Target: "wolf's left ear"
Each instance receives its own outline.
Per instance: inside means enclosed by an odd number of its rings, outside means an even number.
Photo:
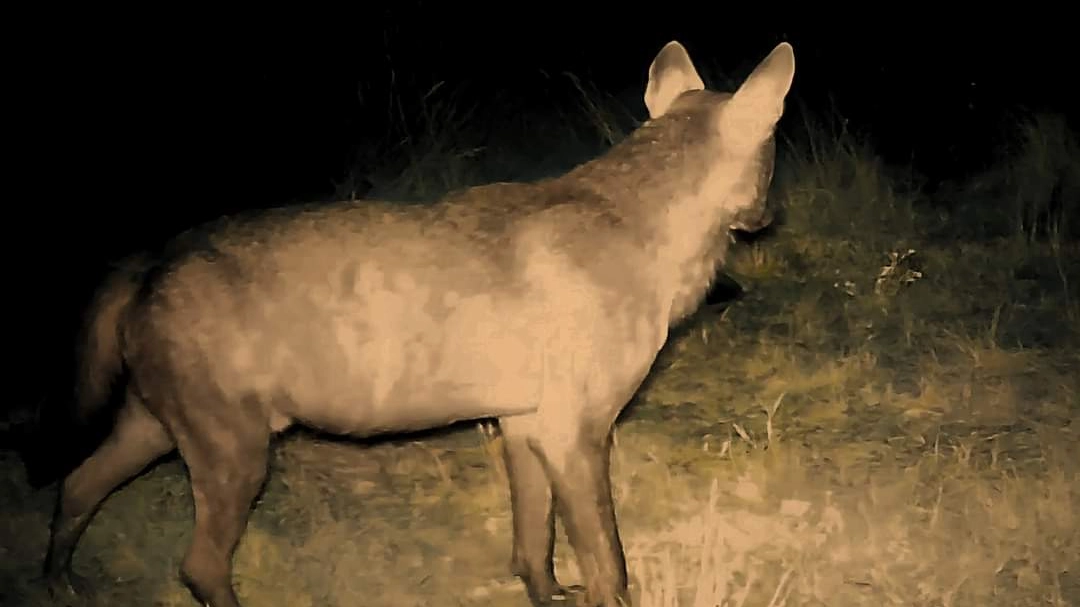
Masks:
[[[793,79],[795,67],[793,49],[789,43],[783,41],[759,64],[732,97],[724,112],[724,127],[736,129],[742,135],[756,141],[766,136],[775,126],[782,114],[784,107],[784,100],[790,89]]]
[[[666,113],[676,98],[685,92],[705,89],[704,84],[693,64],[684,46],[677,41],[671,41],[662,48],[650,66],[649,77],[644,99],[651,118],[656,118]]]

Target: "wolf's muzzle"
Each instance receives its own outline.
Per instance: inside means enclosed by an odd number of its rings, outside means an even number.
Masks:
[[[748,232],[755,232],[765,228],[771,224],[774,218],[773,212],[770,208],[765,207],[760,214],[744,213],[735,218],[730,227],[733,229]]]

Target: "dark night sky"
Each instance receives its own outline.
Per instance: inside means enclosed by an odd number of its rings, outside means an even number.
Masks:
[[[743,74],[781,39],[794,43],[797,67],[794,95],[820,107],[830,93],[847,116],[901,156],[909,146],[931,147],[941,129],[966,127],[999,109],[1023,104],[1061,110],[1077,106],[1069,65],[1074,56],[1063,15],[1044,14],[1042,23],[1016,15],[989,15],[981,25],[942,22],[940,15],[839,13],[818,19],[742,17],[684,7],[685,18],[629,9],[576,18],[548,3],[543,12],[503,9],[502,13],[415,1],[389,4],[393,9],[369,9],[364,19],[342,15],[308,29],[272,27],[253,22],[238,29],[208,26],[206,22],[187,28],[146,29],[101,39],[89,55],[71,57],[86,82],[80,94],[87,103],[70,106],[91,132],[104,130],[114,142],[129,144],[135,165],[116,164],[99,176],[118,202],[154,190],[162,195],[216,197],[231,206],[273,204],[323,193],[332,178],[339,178],[349,150],[364,126],[373,127],[357,99],[358,86],[385,86],[391,61],[400,81],[426,87],[437,81],[489,83],[491,90],[511,91],[542,69],[554,74],[567,69],[612,90],[642,91],[648,63],[661,45],[674,37],[684,42],[697,61],[712,61],[733,74]]]

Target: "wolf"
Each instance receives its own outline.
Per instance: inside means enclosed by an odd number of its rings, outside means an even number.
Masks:
[[[649,119],[606,153],[562,175],[530,183],[496,183],[465,189],[432,203],[408,205],[362,200],[292,206],[223,217],[177,235],[153,256],[133,257],[104,280],[87,311],[76,384],[76,410],[85,416],[118,399],[114,425],[105,440],[62,481],[44,567],[45,578],[54,593],[73,594],[70,561],[76,544],[103,498],[157,458],[177,449],[188,469],[195,508],[194,531],[179,572],[195,598],[211,607],[240,607],[231,582],[231,559],[267,470],[271,437],[296,423],[353,437],[432,428],[463,420],[495,418],[504,440],[513,524],[511,568],[536,606],[572,601],[589,606],[629,605],[628,575],[611,492],[609,462],[613,423],[647,375],[672,326],[695,310],[724,260],[732,230],[758,231],[773,221],[766,195],[775,163],[774,133],[795,73],[792,46],[780,43],[733,93],[707,91],[684,46],[673,40],[651,62],[644,97]],[[565,587],[556,580],[552,559],[556,513],[563,523],[584,577],[582,586]]]

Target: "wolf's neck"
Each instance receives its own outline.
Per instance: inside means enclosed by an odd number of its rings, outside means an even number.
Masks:
[[[691,313],[699,305],[720,267],[724,264],[730,240],[726,224],[711,206],[722,204],[722,201],[711,200],[706,196],[699,194],[685,196],[670,206],[658,235],[658,243],[655,264],[658,284],[664,286],[661,290],[665,299],[670,299],[669,322],[674,323]]]
[[[670,310],[668,321],[674,322],[684,317],[697,307],[724,260],[730,240],[727,228],[731,218],[725,214],[725,203],[737,186],[738,176],[725,175],[714,137],[710,137],[695,121],[703,118],[684,116],[657,124],[643,126],[588,169],[587,179],[603,193],[614,198],[621,214],[646,240],[648,252],[647,264],[663,308]]]

